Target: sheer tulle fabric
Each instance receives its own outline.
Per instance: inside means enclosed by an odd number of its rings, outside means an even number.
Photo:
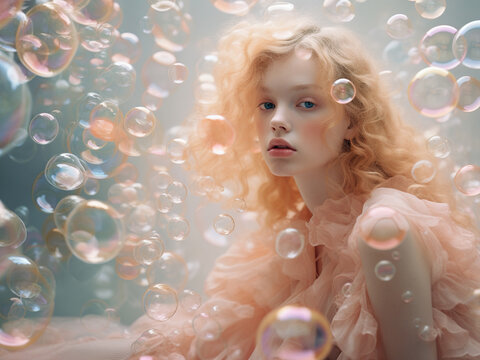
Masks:
[[[209,299],[199,310],[215,318],[221,329],[219,337],[211,342],[210,354],[204,354],[205,342],[192,328],[192,315],[180,308],[172,319],[162,323],[156,322],[144,316],[139,319],[124,334],[119,331],[108,339],[83,341],[66,340],[60,344],[45,343],[23,351],[18,358],[53,359],[51,348],[70,360],[69,351],[81,352],[84,345],[88,355],[93,347],[116,346],[110,357],[88,356],[92,359],[117,359],[118,350],[125,351],[124,358],[139,359],[139,354],[129,355],[127,348],[145,329],[156,328],[160,335],[151,339],[144,353],[156,355],[160,359],[262,359],[258,349],[254,347],[256,330],[261,320],[271,310],[284,304],[301,304],[322,312],[329,319],[336,344],[341,351],[340,359],[368,360],[385,358],[381,348],[378,327],[368,298],[357,245],[359,226],[356,220],[370,206],[389,206],[407,218],[410,224],[417,232],[431,264],[434,326],[438,332],[437,344],[440,359],[461,359],[480,358],[480,339],[479,312],[470,302],[473,291],[480,285],[480,258],[474,234],[457,225],[451,218],[447,205],[423,200],[400,190],[405,188],[407,180],[397,177],[387,182],[384,187],[374,190],[368,199],[356,196],[347,196],[337,200],[328,200],[314,211],[308,224],[296,223],[291,225],[307,227],[308,243],[301,255],[294,259],[283,259],[276,255],[274,243],[275,231],[262,231],[238,241],[218,260],[206,283],[206,289]],[[174,330],[181,334],[179,342],[167,340]],[[347,282],[351,284],[348,294],[341,290]],[[57,324],[60,330],[73,322]],[[16,354],[11,354],[4,359],[14,359]]]

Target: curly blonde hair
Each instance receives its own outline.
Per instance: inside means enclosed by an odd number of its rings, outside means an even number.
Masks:
[[[205,146],[205,138],[197,131],[193,131],[188,142],[194,168],[199,174],[213,176],[218,183],[235,185],[233,197],[248,198],[248,208],[259,213],[266,227],[293,214],[306,219],[311,215],[305,206],[295,183],[292,177],[278,177],[271,174],[257,149],[253,118],[256,105],[251,99],[262,79],[262,75],[271,62],[295,52],[299,47],[312,53],[322,71],[326,84],[330,84],[340,78],[350,79],[356,89],[356,95],[353,101],[345,105],[345,111],[356,130],[355,136],[336,160],[343,174],[343,184],[338,184],[344,194],[355,194],[366,195],[388,179],[396,175],[412,178],[411,171],[413,165],[420,160],[428,160],[435,164],[435,160],[427,151],[424,139],[410,126],[403,122],[400,113],[394,106],[387,90],[381,80],[375,63],[356,36],[344,28],[320,27],[309,19],[294,17],[290,20],[272,21],[243,21],[233,26],[219,41],[218,54],[218,63],[214,71],[215,83],[219,96],[213,104],[198,106],[193,120],[198,120],[210,114],[220,114],[233,125],[237,136],[234,143],[223,156],[214,154]],[[437,175],[427,184],[413,182],[407,191],[421,198],[437,202],[447,202],[453,206],[453,196],[448,178]],[[459,222],[468,223],[465,217],[458,216]]]

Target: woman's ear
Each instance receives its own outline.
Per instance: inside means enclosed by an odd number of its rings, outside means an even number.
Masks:
[[[348,118],[349,124],[349,125],[347,129],[346,130],[344,138],[347,140],[350,140],[355,137],[356,133],[357,133],[357,129],[354,125],[352,121],[349,119]]]

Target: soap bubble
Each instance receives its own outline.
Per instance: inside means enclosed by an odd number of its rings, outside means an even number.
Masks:
[[[77,23],[85,25],[95,26],[99,24],[107,22],[112,15],[114,10],[114,0],[90,0],[86,5],[79,8],[75,11],[71,12],[70,15]]]
[[[429,65],[442,68],[449,70],[454,68],[460,64],[461,60],[457,59],[453,52],[452,48],[454,36],[458,29],[448,25],[440,25],[428,30],[420,42],[420,53],[425,62]]]
[[[200,307],[202,303],[202,298],[200,294],[194,291],[189,289],[184,290],[178,294],[180,306],[187,312],[189,313],[193,313],[200,308]]]
[[[465,112],[472,112],[476,110],[480,107],[480,81],[473,77],[469,76],[463,76],[456,80],[459,88],[459,99],[457,104],[457,108]]]
[[[174,1],[159,0],[155,2],[155,4],[150,6],[147,15],[152,23],[153,25],[152,33],[155,41],[158,46],[168,51],[177,52],[183,50],[189,39],[190,35],[190,19],[189,15],[183,13]]]
[[[93,178],[86,178],[86,179],[83,186],[83,191],[86,195],[93,196],[97,194],[100,189],[100,184],[98,180]]]
[[[159,98],[165,98],[169,96],[175,85],[170,79],[169,72],[170,67],[176,62],[176,57],[171,53],[164,51],[158,51],[146,60],[143,66],[141,75],[143,84],[148,93],[153,96]]]
[[[54,257],[60,261],[66,261],[71,256],[71,252],[66,243],[65,238],[63,232],[56,228],[53,228],[46,234],[45,239],[45,244],[47,248],[49,253]]]
[[[178,300],[176,291],[166,284],[156,284],[149,287],[145,292],[143,296],[143,304],[146,315],[152,319],[158,321],[167,321],[176,313],[178,306]]]
[[[406,290],[403,294],[402,292],[401,298],[404,303],[411,303],[413,300],[413,294],[410,290]]]
[[[50,144],[57,136],[59,132],[59,126],[57,118],[51,114],[47,113],[40,113],[33,117],[30,122],[29,127],[29,132],[30,138],[40,145]]]
[[[477,50],[480,46],[480,20],[476,20],[468,23],[458,30],[454,37],[452,46],[455,56],[462,61],[462,64],[469,68],[478,69],[480,68],[480,52]]]
[[[175,180],[168,184],[168,185],[165,192],[170,196],[171,200],[174,204],[178,204],[183,203],[186,199],[188,191],[186,185],[181,182]]]
[[[182,84],[187,79],[188,73],[188,68],[182,63],[177,62],[173,64],[172,64],[169,69],[169,76],[172,82],[176,84]]]
[[[437,135],[430,137],[427,142],[427,148],[429,152],[433,155],[438,158],[445,158],[449,156],[451,150],[450,145],[448,139]]]
[[[293,259],[299,256],[302,252],[304,248],[305,244],[305,238],[302,232],[297,229],[293,228],[286,228],[278,233],[275,240],[275,249],[277,254],[281,257],[287,259]]]
[[[379,280],[384,281],[386,282],[391,280],[395,276],[396,270],[395,266],[390,261],[386,260],[380,260],[376,265],[374,271],[376,276]]]
[[[65,191],[51,185],[46,179],[44,170],[38,174],[38,175],[35,179],[32,188],[32,199],[34,203],[42,212],[49,213],[53,213],[59,201],[66,195],[70,195],[69,193],[65,193]]]
[[[48,161],[45,167],[45,178],[51,185],[61,190],[66,190],[68,191],[80,188],[84,183],[86,179],[86,171],[77,156],[69,153],[64,153],[54,156]]]
[[[188,221],[184,218],[180,216],[174,216],[169,218],[167,224],[167,233],[170,238],[177,241],[181,241],[185,240],[188,235],[190,231],[190,226]]]
[[[101,72],[99,76],[95,81],[95,84],[98,90],[99,94],[105,98],[113,100],[120,103],[126,101],[133,93],[135,89],[136,77],[136,70],[131,64],[124,62],[114,62]]]
[[[140,266],[138,262],[131,256],[124,255],[124,256],[120,255],[115,258],[115,271],[118,277],[125,280],[131,280],[135,279],[139,276],[140,272]]]
[[[338,22],[348,22],[352,20],[355,16],[355,11],[353,3],[349,0],[324,0],[323,4],[323,8],[326,12],[327,16],[333,21]]]
[[[413,27],[411,22],[407,15],[403,14],[396,14],[392,16],[387,20],[386,29],[388,35],[394,39],[404,39],[410,37],[413,33]]]
[[[150,135],[154,131],[156,124],[156,118],[154,114],[148,109],[144,107],[134,107],[128,111],[125,115],[124,120],[124,128],[127,133],[135,137],[141,138]]]
[[[225,154],[235,141],[236,134],[235,129],[231,123],[227,119],[220,115],[207,115],[200,120],[198,124],[198,130],[200,135],[203,139],[207,147],[213,154],[220,155]]]
[[[14,213],[21,219],[26,226],[29,224],[30,212],[29,208],[28,207],[24,205],[20,205],[14,209]],[[0,208],[2,207],[0,204]]]
[[[353,83],[349,80],[344,78],[340,78],[333,83],[330,90],[331,95],[336,102],[340,104],[346,104],[352,101],[356,94],[356,89]]]
[[[139,38],[134,33],[124,32],[119,35],[116,39],[111,49],[111,58],[113,62],[123,62],[127,63],[132,64],[136,63],[139,59],[141,55],[141,44]]]
[[[420,160],[413,165],[411,171],[412,178],[418,183],[424,184],[428,183],[435,177],[436,173],[436,169],[434,165],[428,160]]]
[[[20,11],[17,11],[7,24],[3,28],[0,24],[0,50],[3,50],[7,52],[16,52],[15,45],[16,33],[19,26],[23,26],[27,22],[27,18],[24,12]],[[0,13],[2,11],[0,8]]]
[[[56,206],[54,212],[54,220],[55,224],[60,231],[63,232],[65,231],[64,227],[68,217],[72,210],[85,199],[79,196],[75,195],[69,195],[60,200]]]
[[[208,341],[212,341],[217,339],[220,337],[222,329],[221,326],[214,316],[209,314],[205,312],[200,313],[195,315],[192,320],[192,326],[195,333],[196,337],[202,340]]]
[[[447,114],[455,108],[458,102],[459,96],[459,89],[455,77],[448,71],[444,69],[433,67],[428,67],[418,72],[411,80],[408,89],[408,98],[413,108],[421,114],[430,117],[440,117]]]
[[[21,245],[25,240],[27,236],[27,232],[26,227],[24,223],[18,215],[8,209],[4,207],[3,203],[0,200],[0,247],[17,247]]]
[[[160,237],[156,236],[152,236],[147,239],[142,240],[136,244],[133,253],[135,260],[139,263],[143,265],[150,265],[162,256],[164,252],[165,247],[163,242]]]
[[[90,114],[89,131],[96,137],[105,141],[112,141],[116,140],[118,134],[118,130],[123,119],[123,114],[118,106],[114,101],[107,100],[100,103],[93,108]]]
[[[454,178],[454,182],[456,187],[459,191],[465,195],[470,196],[477,196],[480,192],[480,167],[478,166],[469,164],[464,166],[458,170]]]
[[[153,344],[158,345],[164,343],[166,339],[162,332],[156,329],[149,329],[145,331],[132,343],[131,348],[132,353],[135,354],[145,352],[150,350]],[[144,359],[147,360],[156,360],[152,357],[151,359]]]
[[[188,268],[186,262],[180,255],[170,252],[164,252],[160,258],[156,260],[147,268],[147,272],[146,274],[149,284],[157,284],[159,283],[168,285],[177,291],[181,291],[184,287],[188,279]]]
[[[68,15],[64,12],[60,6],[52,2],[45,3],[36,5],[28,11],[26,15],[28,20],[24,25],[19,26],[16,37],[16,48],[20,59],[27,69],[39,76],[46,77],[52,77],[59,74],[69,66],[76,52],[78,45],[78,39],[75,25]]]
[[[166,149],[167,153],[169,156],[170,161],[175,164],[181,164],[185,163],[186,159],[187,140],[180,138],[174,138],[168,142]]]
[[[261,351],[266,358],[271,359],[277,358],[284,359],[306,360],[309,359],[323,359],[327,357],[333,345],[333,339],[328,321],[323,315],[312,309],[305,307],[293,305],[287,305],[273,310],[264,317],[257,330],[257,343],[260,347]]]
[[[214,223],[213,226],[216,232],[221,235],[228,235],[232,233],[235,227],[235,222],[232,216],[228,214],[220,214],[214,219]]]
[[[420,326],[418,333],[419,338],[423,341],[427,342],[431,342],[435,341],[435,340],[438,335],[438,333],[436,329],[429,325],[422,325],[424,326]]]
[[[446,0],[415,0],[415,7],[417,11],[423,18],[430,19],[435,19],[441,16],[444,12],[446,8]]]
[[[65,226],[65,235],[67,244],[74,255],[84,262],[95,264],[107,262],[117,256],[124,244],[124,230],[123,223],[119,220],[119,216],[115,210],[110,206],[100,201],[94,200],[86,200],[75,207],[67,219]]]
[[[391,208],[383,206],[376,206],[368,209],[366,213],[361,217],[360,224],[360,230],[361,236],[367,245],[376,250],[390,250],[398,246],[403,240],[405,236],[408,224],[396,211]],[[379,234],[373,230],[375,229],[380,229]]]
[[[211,0],[212,4],[219,10],[225,13],[229,14],[240,15],[238,16],[246,15],[252,6],[256,4],[258,0]]]
[[[137,204],[128,216],[126,223],[128,229],[135,234],[142,235],[150,232],[154,229],[156,221],[156,213],[155,209],[151,206],[147,204]]]

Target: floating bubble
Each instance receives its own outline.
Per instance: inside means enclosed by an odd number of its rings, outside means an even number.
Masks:
[[[165,193],[162,193],[155,195],[157,209],[160,213],[165,214],[169,213],[173,207],[174,203],[171,201],[171,197],[167,194]]]
[[[176,313],[178,306],[178,300],[176,291],[166,284],[156,284],[149,287],[143,295],[143,303],[145,312],[147,316],[154,320],[161,321],[167,321]]]
[[[136,182],[138,178],[138,170],[136,166],[134,164],[130,163],[124,163],[118,167],[113,178],[118,183],[128,184],[132,184]]]
[[[155,53],[144,62],[141,75],[143,84],[148,93],[153,96],[159,98],[165,98],[169,96],[175,85],[170,79],[169,72],[170,67],[176,62],[176,57],[171,53],[164,51],[160,51]]]
[[[7,52],[16,52],[15,45],[16,33],[19,26],[24,26],[27,21],[26,15],[21,11],[17,11],[7,24],[6,23],[3,27],[0,25],[0,50],[3,50]],[[1,25],[1,14],[0,16],[0,23]],[[0,12],[2,11],[0,8]]]
[[[454,178],[454,182],[457,189],[465,195],[470,196],[475,196],[480,194],[480,167],[478,166],[469,164],[469,165],[464,166],[458,170]]]
[[[198,122],[198,130],[208,149],[213,153],[217,155],[223,155],[234,143],[236,135],[235,130],[231,123],[221,115],[207,115]]]
[[[151,34],[153,29],[153,24],[149,16],[148,15],[144,15],[140,21],[139,27],[141,31],[145,34]]]
[[[125,101],[131,97],[135,89],[136,77],[136,73],[135,69],[131,64],[124,62],[114,62],[108,66],[105,70],[104,69],[96,80],[95,78],[95,84],[98,90],[99,94],[105,98],[113,100],[120,103]]]
[[[33,203],[37,206],[40,211],[47,213],[53,213],[59,201],[65,196],[71,193],[65,193],[65,191],[51,185],[46,179],[44,170],[37,175],[34,181],[32,188],[32,197]]]
[[[134,107],[128,111],[125,115],[124,122],[124,128],[127,133],[135,137],[141,138],[150,135],[154,131],[156,123],[156,118],[154,114],[148,109],[144,107]]]
[[[383,206],[376,206],[368,209],[362,217],[360,221],[360,230],[362,238],[366,243],[369,246],[377,250],[390,250],[398,246],[402,242],[408,228],[408,224],[404,218],[391,208]]]
[[[69,215],[74,208],[80,203],[85,200],[81,197],[76,195],[69,195],[60,200],[55,208],[54,215],[54,220],[57,227],[60,231],[64,232],[65,223]]]
[[[160,237],[151,237],[147,239],[142,240],[138,243],[135,246],[133,254],[136,261],[141,264],[145,265],[149,265],[158,259],[163,255],[165,247],[163,242]]]
[[[15,146],[20,144],[23,138],[21,130],[24,130],[26,122],[30,119],[31,103],[31,95],[28,87],[23,81],[23,76],[18,65],[13,62],[10,58],[0,53],[0,89],[9,89],[2,92],[0,99],[0,156],[6,153]]]
[[[147,204],[138,204],[132,211],[128,216],[126,224],[128,229],[135,234],[142,235],[150,232],[154,229],[156,221],[156,213],[155,209],[151,206]]]
[[[294,4],[293,4],[289,2],[284,1],[280,2],[273,2],[267,6],[264,13],[264,17],[268,19],[269,20],[277,20],[291,16],[291,15],[295,8]]]
[[[200,294],[194,291],[189,289],[184,290],[178,294],[180,306],[187,312],[189,313],[193,313],[199,309],[202,303],[202,298]]]
[[[245,15],[249,12],[250,8],[256,4],[258,0],[211,0],[212,4],[219,10],[223,12],[228,14],[232,14],[241,16]]]
[[[327,16],[333,21],[338,22],[348,22],[352,20],[355,16],[355,9],[353,3],[349,0],[324,0],[323,4],[323,8],[326,12]]]
[[[0,5],[0,29],[6,25],[14,18],[16,13],[20,11],[23,4],[24,0],[4,0]]]
[[[404,303],[411,303],[413,300],[413,294],[409,289],[402,294],[401,298]]]
[[[302,252],[304,248],[305,244],[305,239],[303,233],[297,229],[293,228],[286,228],[278,233],[275,240],[275,249],[277,254],[281,257],[287,259],[293,259],[299,256]]]
[[[400,252],[396,250],[392,252],[392,259],[396,261],[398,261],[400,258]]]
[[[436,135],[431,137],[430,137],[427,142],[427,148],[429,152],[433,155],[438,158],[443,158],[441,159],[448,157],[450,154],[451,148],[448,139],[441,136]]]
[[[65,241],[65,236],[64,238],[63,232],[56,228],[50,230],[45,237],[45,243],[49,253],[57,259],[61,261],[65,261],[72,255]]]
[[[86,5],[79,8],[75,11],[70,13],[70,15],[77,23],[85,25],[95,26],[99,24],[107,22],[112,15],[114,10],[114,0],[96,0],[92,1],[90,0]]]
[[[54,156],[48,161],[45,167],[45,179],[53,186],[61,190],[71,191],[80,188],[84,183],[86,179],[86,171],[77,156],[69,153],[63,153]]]
[[[180,255],[170,252],[164,252],[162,256],[151,264],[147,269],[147,273],[146,274],[149,284],[159,284],[157,283],[165,284],[173,288],[177,291],[181,291],[184,287],[188,278],[188,268],[186,262]]]
[[[465,112],[472,112],[476,110],[480,107],[480,81],[473,77],[469,76],[463,76],[456,81],[458,85],[460,94],[459,95],[459,99],[457,104],[457,108]]]
[[[394,39],[405,39],[413,35],[413,27],[411,22],[407,15],[403,14],[396,14],[392,16],[387,20],[386,29],[388,35]]]
[[[423,59],[428,65],[443,68],[448,70],[454,68],[460,64],[461,60],[457,59],[452,50],[454,36],[458,29],[448,25],[440,25],[428,30],[421,40],[419,50],[420,48],[420,53]],[[460,56],[463,60],[464,55]]]
[[[182,84],[187,79],[188,73],[188,68],[182,63],[177,62],[177,63],[172,64],[169,69],[169,76],[172,82],[176,84]]]
[[[174,204],[178,204],[183,203],[186,199],[188,191],[186,186],[182,182],[178,181],[175,180],[168,184],[167,188],[166,189],[166,193],[170,196],[171,200]]]
[[[148,329],[141,334],[131,345],[131,350],[133,354],[141,353],[150,350],[153,344],[158,345],[166,342],[166,338],[160,330],[154,329]],[[152,356],[152,359],[144,359],[147,360],[155,360]]]
[[[103,99],[98,93],[92,92],[88,92],[79,99],[76,105],[76,111],[77,111],[76,115],[78,123],[81,127],[86,128],[90,128],[90,116],[93,109],[103,101]]]
[[[3,203],[0,200],[0,247],[13,247],[15,248],[21,245],[25,240],[27,236],[27,232],[26,227],[24,223],[18,215],[8,209],[4,207]]]
[[[92,196],[96,195],[99,191],[100,187],[100,184],[98,180],[93,178],[87,178],[84,183],[83,188],[83,192],[87,195]]]
[[[411,80],[408,87],[408,98],[413,108],[421,114],[430,117],[440,117],[447,114],[455,108],[458,102],[459,96],[459,89],[455,77],[448,71],[444,69],[433,67],[428,67],[418,72]]]
[[[235,227],[235,222],[232,216],[228,214],[219,214],[215,219],[213,225],[214,228],[217,233],[221,235],[228,235],[232,233]]]
[[[179,241],[185,240],[188,235],[190,231],[190,226],[188,221],[184,218],[180,216],[174,216],[169,218],[167,224],[167,233],[170,238]]]
[[[452,46],[455,56],[462,61],[462,64],[469,68],[478,69],[480,68],[480,53],[478,50],[480,46],[480,20],[476,20],[468,23],[458,30],[454,37]]]
[[[30,138],[40,145],[45,145],[51,143],[57,136],[59,132],[59,126],[57,118],[51,114],[47,113],[40,113],[33,117],[30,122],[29,127],[29,132]]]
[[[123,119],[123,115],[120,109],[116,103],[109,100],[107,100],[100,103],[93,108],[90,114],[89,129],[93,136],[105,141],[114,141],[117,137],[119,127]]]
[[[203,81],[198,83],[197,83],[194,90],[197,101],[200,104],[206,105],[213,104],[218,100],[218,91],[216,86],[214,82],[209,81],[207,82]]]
[[[69,66],[77,50],[78,44],[78,39],[76,29],[74,24],[70,17],[64,12],[60,6],[52,2],[45,3],[36,5],[27,12],[27,22],[19,27],[16,36],[16,48],[20,59],[27,69],[39,76],[46,77],[52,77],[59,74]]]
[[[98,52],[105,48],[101,41],[99,37],[100,35],[98,31],[99,26],[84,25],[86,26],[80,26],[78,31],[78,35],[80,40],[80,45],[88,51],[93,52]]]
[[[265,316],[259,326],[257,332],[257,342],[263,355],[270,360],[275,358],[303,360],[312,359],[324,359],[329,353],[333,344],[333,339],[328,321],[323,315],[316,311],[306,307],[290,305],[286,305],[272,311]]]
[[[152,111],[157,111],[161,106],[163,102],[163,99],[154,95],[147,90],[142,93],[142,102],[141,100],[142,105]]]
[[[343,295],[343,296],[347,298],[351,296],[351,291],[352,285],[349,281],[342,286],[342,287],[341,291]]]
[[[120,34],[113,44],[111,51],[111,58],[113,62],[123,62],[127,63],[132,64],[136,63],[139,59],[141,55],[142,50],[140,41],[136,34],[125,32]]]
[[[333,83],[330,90],[331,95],[336,102],[340,104],[346,104],[352,101],[355,97],[356,93],[356,89],[353,83],[349,80],[344,78],[340,78]]]
[[[424,184],[428,183],[435,177],[436,173],[436,169],[434,165],[428,160],[420,160],[413,165],[411,171],[412,178],[418,183]]]
[[[134,258],[130,256],[117,256],[115,260],[115,271],[118,277],[125,280],[132,280],[138,277],[140,273],[140,266],[138,262]]]
[[[189,40],[190,34],[190,16],[183,13],[175,2],[171,1],[160,0],[150,7],[147,14],[153,25],[152,34],[157,45],[165,50],[175,52],[182,51]]]
[[[210,52],[205,54],[197,61],[196,66],[196,72],[198,80],[201,81],[202,78],[206,77],[210,79],[213,79],[213,70],[217,64],[218,62],[218,54],[215,52]]]
[[[175,164],[182,164],[184,163],[186,159],[186,155],[187,143],[185,139],[180,138],[176,138],[169,141],[166,149],[169,156],[170,161]]]
[[[113,208],[103,202],[95,200],[86,200],[75,207],[67,219],[65,226],[65,233],[66,241],[73,254],[83,261],[87,263],[97,264],[106,262],[114,258],[119,253],[123,246],[124,242],[124,232],[123,223],[119,220],[119,216]]]
[[[435,19],[441,16],[444,12],[446,8],[446,0],[415,0],[415,7],[417,11],[423,18],[430,19]]]
[[[395,275],[396,271],[394,264],[387,260],[380,260],[376,265],[374,271],[377,278],[382,281],[388,281],[392,280]]]
[[[420,326],[418,333],[419,338],[423,341],[427,342],[431,342],[435,341],[436,337],[438,336],[438,332],[437,331],[433,326],[427,325],[422,325],[424,326]]]
[[[217,339],[220,337],[222,329],[220,324],[215,318],[215,317],[205,312],[201,312],[193,317],[192,322],[192,326],[195,333],[196,337],[202,340],[208,341],[212,341]]]
[[[22,206],[19,206],[14,209],[14,213],[19,217],[26,226],[28,226],[29,223],[30,211],[28,207],[24,205],[20,205]],[[2,206],[3,205],[0,205],[0,209]]]

